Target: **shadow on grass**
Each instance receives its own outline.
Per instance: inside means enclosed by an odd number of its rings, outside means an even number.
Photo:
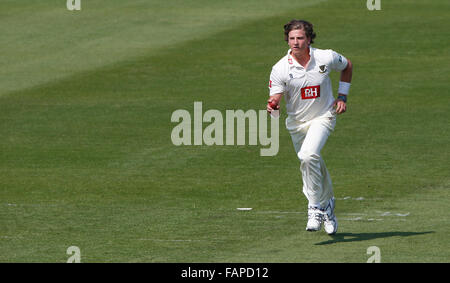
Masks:
[[[340,233],[330,236],[333,238],[330,240],[321,242],[314,245],[325,245],[337,243],[348,242],[353,242],[369,240],[378,239],[380,238],[395,237],[395,236],[406,237],[434,233],[434,231],[428,231],[424,232],[391,232],[369,233]]]

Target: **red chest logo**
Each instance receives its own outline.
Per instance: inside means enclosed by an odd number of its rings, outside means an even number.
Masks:
[[[301,89],[301,95],[302,99],[314,99],[320,97],[320,85],[316,86],[310,86],[302,88]]]

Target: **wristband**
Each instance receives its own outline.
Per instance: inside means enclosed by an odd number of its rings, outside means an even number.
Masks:
[[[347,96],[345,95],[340,95],[336,98],[340,100],[342,100],[345,104],[347,101]]]
[[[340,81],[339,83],[338,94],[341,94],[348,95],[351,83]]]

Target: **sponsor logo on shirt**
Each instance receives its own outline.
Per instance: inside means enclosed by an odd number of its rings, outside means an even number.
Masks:
[[[301,95],[302,99],[314,99],[320,97],[320,85],[316,86],[310,86],[302,88],[301,89]]]

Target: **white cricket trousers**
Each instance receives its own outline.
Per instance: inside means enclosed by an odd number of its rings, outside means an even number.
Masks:
[[[329,173],[321,156],[321,151],[327,140],[330,134],[334,129],[336,122],[336,116],[331,117],[324,117],[318,118],[305,122],[301,122],[293,120],[288,117],[286,121],[286,125],[289,132],[290,132],[295,151],[300,161],[300,167],[303,183],[303,191],[308,201],[308,205],[323,208],[327,206],[328,202],[333,196],[333,191],[331,178]]]

